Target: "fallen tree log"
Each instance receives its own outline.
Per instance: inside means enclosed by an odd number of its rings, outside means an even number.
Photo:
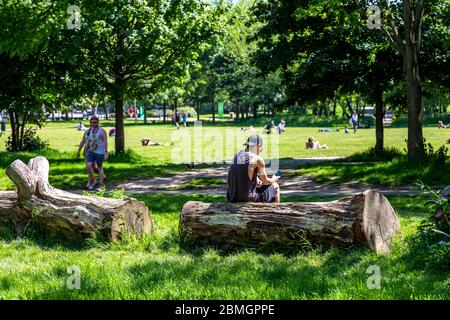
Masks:
[[[300,244],[305,242],[335,245],[350,245],[358,243],[365,243],[378,253],[389,253],[393,236],[400,230],[399,222],[392,207],[387,199],[377,191],[368,190],[363,193],[330,202],[305,202],[272,204],[252,203],[206,203],[190,201],[184,205],[181,213],[179,231],[182,241],[193,244],[210,245],[216,245],[225,248],[240,246],[253,246],[269,244],[274,244],[282,246]]]
[[[48,182],[49,162],[45,157],[35,157],[26,166],[21,160],[16,160],[6,169],[6,173],[15,184],[17,188],[17,193],[5,192],[0,192],[0,226],[5,224],[12,223],[18,227],[26,225],[31,219],[44,231],[50,234],[59,234],[71,239],[85,238],[95,235],[98,231],[108,238],[114,240],[122,239],[126,234],[139,235],[150,234],[152,230],[152,222],[148,209],[143,202],[128,198],[123,200],[95,197],[82,196],[60,190],[52,187]]]

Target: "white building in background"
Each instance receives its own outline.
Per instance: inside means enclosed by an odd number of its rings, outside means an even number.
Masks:
[[[392,122],[393,118],[393,114],[391,110],[387,109],[386,110],[383,122],[386,125],[390,125]],[[366,106],[364,112],[364,117],[373,117],[375,120],[375,108],[370,106]]]

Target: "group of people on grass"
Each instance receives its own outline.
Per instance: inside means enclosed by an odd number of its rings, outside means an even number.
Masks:
[[[172,118],[172,124],[175,125],[178,130],[180,127],[179,122],[180,124],[180,120],[182,120],[183,126],[185,128],[187,127],[188,115],[186,111],[185,110],[182,114],[178,111],[177,111],[173,113]]]
[[[279,124],[276,127],[274,120],[272,120],[265,126],[264,131],[264,133],[269,134],[271,134],[272,129],[276,129],[274,130],[279,134],[280,134],[285,131],[286,131],[286,122],[283,120],[281,120]]]

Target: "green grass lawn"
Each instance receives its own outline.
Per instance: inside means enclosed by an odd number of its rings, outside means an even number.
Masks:
[[[218,248],[186,248],[180,244],[178,236],[178,219],[182,207],[188,200],[225,201],[223,196],[153,194],[136,196],[151,208],[155,233],[143,239],[129,239],[114,243],[107,243],[92,238],[80,244],[43,236],[31,229],[24,237],[18,238],[6,229],[0,230],[0,299],[450,299],[450,253],[445,246],[440,251],[432,250],[425,242],[415,241],[420,222],[429,215],[431,208],[426,206],[424,197],[388,197],[400,218],[403,233],[396,238],[392,253],[387,256],[378,256],[364,246],[342,247],[325,247],[309,246],[287,251],[278,248],[250,249],[224,253]],[[179,159],[180,150],[186,149],[191,154],[190,146],[199,141],[192,128],[176,130],[168,125],[126,125],[126,144],[132,151],[121,157],[115,157],[105,165],[108,183],[138,178],[172,175],[186,169]],[[318,128],[289,128],[285,134],[278,136],[279,142],[268,139],[264,147],[265,156],[275,155],[279,143],[279,157],[286,158],[333,156],[348,156],[365,150],[374,144],[374,130],[360,130],[357,134],[331,133],[317,133]],[[442,167],[427,172],[427,168],[408,169],[398,160],[360,165],[322,164],[301,168],[289,174],[313,174],[326,183],[332,177],[339,182],[354,180],[392,185],[420,177],[430,176],[443,181],[450,171]],[[50,182],[58,188],[79,189],[85,182],[86,176],[82,160],[74,160],[76,148],[82,134],[74,129],[75,123],[50,124],[40,131],[39,135],[50,142],[51,150],[42,153],[51,161]],[[206,160],[222,161],[230,158],[240,147],[249,132],[241,134],[239,126],[215,126],[205,125],[203,154]],[[386,132],[386,145],[403,149],[406,135],[406,128],[388,128]],[[77,265],[81,271],[81,290],[69,290],[65,284],[68,278],[67,267]],[[447,138],[445,129],[425,128],[425,137],[437,149]],[[369,289],[366,284],[368,267],[378,265],[382,276],[380,289]],[[25,161],[38,154],[32,153],[11,154],[0,150],[0,170],[4,170],[17,157]],[[224,182],[219,179],[198,178],[186,183],[180,188],[203,187],[216,187]],[[331,148],[324,150],[304,150],[304,141],[311,134]],[[139,141],[144,137],[175,145],[166,147],[142,147]],[[283,201],[331,201],[337,197],[283,197]],[[0,190],[14,187],[3,172],[0,176]],[[210,139],[215,134],[225,140]],[[4,136],[0,140],[0,148],[4,148]],[[222,150],[217,155],[211,152],[217,149]]]
[[[242,148],[242,144],[250,133],[241,131],[239,126],[225,125],[212,126],[207,122],[203,127],[203,131],[197,131],[192,126],[187,129],[175,130],[173,126],[160,124],[136,125],[127,121],[126,130],[126,146],[133,152],[120,158],[114,158],[105,165],[108,183],[123,182],[133,177],[147,178],[171,175],[186,168],[180,164],[192,161],[210,163],[230,160],[236,151]],[[357,152],[361,152],[373,146],[375,142],[375,129],[360,129],[357,133],[345,135],[342,131],[337,133],[318,133],[318,127],[300,128],[288,128],[287,132],[280,135],[275,134],[265,137],[263,157],[296,158],[334,156],[349,156]],[[75,159],[76,148],[83,134],[75,129],[76,123],[60,122],[62,123],[51,123],[39,131],[39,136],[49,141],[51,150],[39,153],[49,158],[51,167],[50,180],[56,187],[67,189],[79,189],[85,182],[86,177],[83,161]],[[389,181],[394,180],[404,183],[414,176],[420,177],[427,175],[419,169],[405,172],[406,179],[397,179],[405,169],[402,165],[386,166],[381,164],[374,170],[380,175],[384,175]],[[406,128],[387,128],[385,134],[387,147],[395,147],[401,150],[405,149]],[[424,130],[425,138],[437,149],[450,137],[450,131],[427,126]],[[4,152],[5,135],[0,138],[0,170],[3,171],[16,158],[27,160],[36,155],[27,153],[16,154]],[[305,149],[305,142],[311,134],[322,144],[327,144],[330,149],[310,150]],[[171,146],[143,147],[140,140],[145,137],[167,144],[175,143]],[[340,176],[346,180],[348,175],[338,174],[327,167],[320,170],[312,170],[316,174],[322,174],[326,180],[331,176]],[[14,187],[5,174],[0,173],[0,189],[10,189]],[[435,175],[441,180],[447,179],[449,170],[437,170]],[[364,180],[365,170],[352,176]],[[114,152],[114,138],[109,138],[110,150]],[[113,122],[105,122],[106,130],[113,126]],[[203,139],[203,148],[194,147]],[[261,129],[257,129],[256,133],[261,133]]]
[[[396,239],[393,251],[390,256],[378,256],[364,246],[323,248],[313,247],[291,252],[276,251],[246,250],[225,253],[215,248],[198,248],[193,250],[181,247],[178,240],[178,222],[180,210],[185,202],[193,199],[212,202],[225,200],[219,196],[148,195],[139,197],[151,208],[155,226],[154,234],[142,240],[130,239],[115,243],[106,243],[93,240],[82,243],[70,243],[34,236],[21,239],[4,237],[0,242],[0,299],[450,299],[450,280],[448,264],[438,263],[426,247],[415,247],[411,245],[411,237],[416,233],[420,220],[429,214],[429,209],[424,210],[424,197],[389,197],[390,201],[398,213],[402,227],[402,234]],[[81,290],[70,290],[65,286],[68,278],[67,267],[77,265],[81,272]],[[366,284],[368,276],[367,268],[372,265],[379,265],[381,273],[381,289],[369,289]],[[290,197],[288,201],[321,201],[335,199],[328,197]]]

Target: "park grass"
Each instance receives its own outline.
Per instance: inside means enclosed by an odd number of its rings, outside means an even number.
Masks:
[[[287,251],[276,248],[262,250],[252,249],[225,252],[209,247],[191,249],[180,246],[177,230],[180,210],[187,200],[197,200],[215,202],[225,200],[223,196],[185,195],[169,195],[155,194],[137,196],[151,208],[155,229],[154,234],[143,239],[128,239],[115,243],[108,243],[92,239],[82,243],[74,243],[35,236],[20,238],[5,234],[0,241],[0,299],[441,299],[448,300],[450,296],[449,287],[450,283],[448,258],[446,264],[434,264],[427,247],[411,247],[411,239],[416,234],[420,221],[429,214],[429,208],[424,209],[425,197],[388,197],[399,216],[402,227],[402,234],[396,238],[392,253],[387,256],[379,256],[363,246],[346,247],[311,247]],[[370,289],[366,286],[367,270],[370,265],[379,265],[381,273],[381,289]],[[77,265],[81,272],[81,290],[69,290],[65,284],[68,278],[67,267]],[[310,197],[286,197],[290,201],[330,201],[336,197]]]
[[[194,189],[192,190],[209,189],[213,189],[221,188],[226,186],[226,181],[225,179],[215,178],[192,178],[185,182],[184,182],[178,186],[174,187],[164,188],[167,190],[187,190]]]
[[[394,188],[406,185],[412,186],[419,180],[426,184],[435,188],[440,188],[449,184],[450,178],[450,161],[446,160],[445,164],[415,165],[408,164],[407,159],[404,157],[385,162],[365,163],[354,163],[350,164],[343,162],[324,163],[312,165],[308,165],[303,168],[289,173],[290,176],[307,175],[315,177],[314,182],[332,185],[337,185],[351,181],[361,183],[367,183],[376,186],[382,187],[382,186]]]
[[[224,253],[217,248],[188,248],[180,245],[177,231],[180,209],[189,199],[212,202],[225,201],[224,196],[151,194],[135,196],[147,204],[151,210],[155,228],[154,234],[143,239],[128,239],[115,243],[106,243],[99,239],[90,239],[81,243],[68,242],[57,238],[42,237],[32,230],[24,238],[18,238],[6,229],[0,231],[0,299],[441,299],[448,300],[450,296],[449,260],[436,259],[426,244],[412,245],[421,220],[430,215],[431,208],[425,206],[426,196],[407,197],[393,196],[388,197],[399,216],[403,232],[396,240],[390,256],[378,256],[363,246],[346,247],[304,247],[288,251],[277,248],[250,249]],[[166,144],[173,140],[185,147],[194,144],[193,128],[175,130],[169,125],[152,124],[145,126],[126,123],[126,143],[130,150],[125,155],[113,157],[106,165],[107,183],[124,182],[134,178],[147,178],[172,175],[187,169],[179,162],[175,147],[142,147],[139,140],[145,136]],[[4,136],[0,138],[0,170],[4,170],[16,157],[25,161],[37,155],[45,155],[50,161],[50,182],[58,188],[77,189],[85,183],[86,176],[82,161],[74,159],[76,148],[82,134],[74,129],[75,123],[52,123],[39,131],[39,135],[50,142],[51,150],[38,153],[8,153],[4,151]],[[390,160],[350,165],[337,162],[303,167],[289,174],[317,175],[319,181],[328,182],[331,177],[340,182],[352,180],[395,186],[422,177],[441,182],[448,181],[448,160],[445,166],[431,169],[427,167],[407,168],[401,157]],[[279,137],[279,157],[288,158],[332,156],[351,156],[358,152],[362,153],[375,143],[374,129],[360,129],[357,134],[329,133],[317,133],[318,128],[288,128],[287,132]],[[238,126],[225,125],[215,126],[205,123],[205,130],[235,140],[229,150],[219,148],[224,152],[205,158],[211,161],[225,160],[240,147],[244,139]],[[387,146],[402,150],[405,146],[406,128],[388,128],[385,133]],[[429,127],[424,129],[425,138],[437,149],[448,138],[447,131]],[[70,290],[66,288],[67,267],[77,265],[81,271],[81,290]],[[367,289],[367,267],[378,264],[382,273],[381,289]],[[305,150],[304,143],[311,134],[331,148],[323,150]],[[186,184],[182,188],[212,187],[219,184],[219,179],[198,179]],[[282,201],[331,201],[337,197],[285,197]],[[0,189],[10,189],[14,187],[3,172],[0,176]],[[269,139],[264,147],[267,156],[273,155],[276,142]],[[217,144],[210,140],[204,148],[217,148]],[[107,128],[114,125],[109,121]]]
[[[134,178],[150,178],[158,176],[169,176],[186,169],[183,163],[198,162],[205,166],[230,160],[236,151],[242,148],[242,144],[250,133],[241,131],[239,125],[223,124],[215,126],[206,121],[203,126],[203,134],[199,135],[192,126],[186,129],[175,130],[173,126],[161,124],[136,125],[127,120],[125,129],[126,135],[125,142],[129,151],[124,156],[114,157],[105,164],[108,185],[124,182]],[[263,158],[279,158],[284,159],[335,156],[348,157],[358,152],[363,152],[375,144],[375,129],[360,129],[357,133],[345,135],[342,131],[335,133],[318,133],[318,127],[299,128],[289,127],[287,131],[281,135],[274,134],[265,136]],[[4,151],[6,135],[0,136],[0,170],[3,171],[15,159],[27,160],[35,155],[45,155],[50,161],[50,180],[56,187],[69,190],[81,188],[85,183],[86,175],[83,162],[75,159],[75,152],[83,134],[75,129],[76,122],[59,122],[50,124],[38,131],[39,137],[50,142],[50,150],[36,153],[9,153]],[[352,168],[353,174],[342,169],[342,175],[334,171],[333,167],[313,167],[308,171],[301,171],[302,174],[311,174],[322,175],[325,179],[332,176],[343,177],[340,181],[349,178],[365,181],[383,182],[383,176],[387,183],[395,186],[396,180],[400,183],[410,183],[413,177],[425,177],[431,173],[426,170],[414,169],[410,170],[402,165],[389,161],[385,163],[381,162],[372,169],[371,165]],[[403,151],[406,145],[405,140],[407,133],[407,128],[385,128],[385,146]],[[427,140],[437,149],[449,138],[450,131],[427,126],[423,132]],[[327,144],[330,149],[309,150],[305,149],[305,142],[311,134],[323,144]],[[140,140],[145,137],[167,144],[174,142],[174,146],[143,147]],[[438,177],[440,182],[448,180],[450,170],[438,170],[434,168],[432,177]],[[5,174],[0,173],[0,189],[10,189],[14,187]],[[109,138],[110,150],[114,154],[114,138]],[[195,150],[194,145],[203,139],[203,147]],[[112,121],[102,123],[107,130],[113,126]],[[375,173],[371,176],[365,174],[371,171]],[[254,132],[261,133],[261,127]]]

